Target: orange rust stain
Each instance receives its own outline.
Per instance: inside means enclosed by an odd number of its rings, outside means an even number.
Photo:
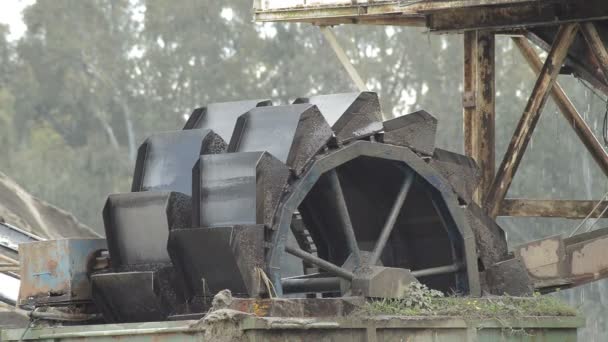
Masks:
[[[52,275],[56,275],[56,271],[58,264],[56,260],[49,260],[47,263],[47,267],[49,271],[50,271]]]
[[[247,301],[238,301],[235,306],[235,310],[245,312],[249,312],[249,304],[251,304]]]
[[[257,301],[253,303],[253,312],[256,316],[263,317],[267,316],[269,311],[270,305],[267,303]]]

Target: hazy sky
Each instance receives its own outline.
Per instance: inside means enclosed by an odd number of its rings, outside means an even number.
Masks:
[[[10,32],[9,39],[13,40],[17,39],[22,36],[26,28],[22,20],[22,16],[21,12],[26,6],[30,5],[36,1],[34,0],[0,0],[0,23],[8,24],[10,28]]]

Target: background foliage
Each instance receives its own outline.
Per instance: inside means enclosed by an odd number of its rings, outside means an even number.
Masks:
[[[319,93],[345,92],[355,90],[316,28],[305,25],[252,24],[251,0],[39,0],[23,12],[27,33],[16,41],[7,41],[7,27],[0,28],[0,169],[38,196],[73,213],[83,222],[102,232],[101,209],[108,193],[128,191],[136,147],[147,135],[154,131],[179,129],[192,109],[210,102],[251,98],[272,98],[275,103],[287,103],[297,97]],[[380,94],[385,112],[400,115],[423,108],[437,116],[440,123],[437,142],[440,147],[462,152],[462,35],[431,35],[416,29],[363,26],[347,26],[335,28],[339,40],[371,89]],[[510,197],[598,199],[607,191],[606,180],[551,102],[544,113],[510,192]],[[534,82],[533,74],[507,37],[499,37],[497,45],[497,146],[497,163],[501,158]],[[584,341],[602,341],[608,338],[607,320],[603,303],[608,303],[606,282],[600,282],[579,290],[565,291],[562,295],[588,315],[588,328],[582,331]],[[499,220],[513,244],[573,230],[579,221],[556,219],[503,219]],[[599,136],[605,105],[576,80],[563,75],[560,80],[587,121]]]

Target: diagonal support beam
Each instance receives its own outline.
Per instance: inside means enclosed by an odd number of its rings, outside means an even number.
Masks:
[[[600,69],[603,71],[604,76],[608,81],[608,52],[593,22],[585,22],[580,24],[583,35],[586,41],[597,60],[598,60]]]
[[[487,210],[492,217],[496,217],[498,209],[508,190],[515,174],[520,164],[528,144],[548,98],[570,47],[576,37],[578,24],[565,24],[560,27],[553,44],[534,87],[531,95],[505,154],[485,203]]]
[[[323,35],[335,53],[337,57],[357,87],[361,91],[368,91],[367,87],[365,83],[353,65],[340,44],[331,28],[327,26],[320,26],[320,30]]]
[[[551,95],[563,116],[570,125],[603,172],[608,177],[608,155],[601,144],[585,121],[577,111],[575,107],[557,81],[556,81],[551,90]],[[538,55],[526,38],[520,37],[515,37],[512,39],[530,66],[537,75],[542,71],[542,62]]]

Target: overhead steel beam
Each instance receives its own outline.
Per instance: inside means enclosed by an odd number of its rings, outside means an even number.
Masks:
[[[476,203],[483,203],[488,190],[493,182],[495,171],[495,38],[493,32],[483,31],[471,31],[464,34],[464,79],[463,114],[465,145],[465,154],[473,158],[477,163],[481,171],[480,183],[474,197]]]
[[[419,15],[414,16],[392,15],[385,15],[381,16],[350,17],[343,18],[341,17],[331,18],[308,19],[301,22],[303,22],[318,26],[332,26],[344,24],[369,25],[386,26],[395,26],[418,27],[426,27],[426,17]]]
[[[491,216],[496,216],[502,201],[504,199],[522,159],[533,132],[539,119],[545,104],[550,94],[551,89],[556,80],[569,48],[574,40],[579,26],[575,24],[567,24],[561,26],[554,42],[551,50],[548,55],[534,87],[532,93],[505,154],[485,203],[487,209]]]
[[[337,39],[330,27],[326,26],[320,26],[320,29],[326,40],[331,47],[335,53],[338,59],[345,69],[357,87],[361,91],[369,91],[363,80],[353,65],[340,44]]]
[[[336,5],[306,5],[303,0],[300,4],[287,5],[283,8],[265,8],[261,3],[254,7],[254,16],[256,21],[261,22],[308,22],[316,20],[329,20],[351,19],[364,20],[371,18],[393,17],[395,21],[401,19],[410,20],[412,16],[420,16],[425,13],[451,10],[456,9],[475,9],[479,7],[484,8],[498,6],[511,6],[524,5],[539,2],[536,0],[453,0],[449,1],[394,1],[370,2],[362,4],[355,3],[346,5],[342,4]]]
[[[554,25],[590,20],[602,20],[608,18],[608,2],[601,0],[571,1],[562,0],[554,1],[537,1],[526,3],[509,4],[502,6],[453,7],[435,11],[427,12],[427,26],[433,31],[443,32],[448,31],[461,31],[487,29],[498,30],[506,30],[515,28]]]
[[[581,219],[589,216],[591,218],[598,218],[603,209],[608,206],[608,201],[604,201],[598,207],[598,201],[588,200],[554,200],[532,199],[504,199],[498,212],[498,216],[529,217],[554,217],[574,219]],[[608,213],[605,213],[603,217],[608,217]],[[595,209],[595,210],[590,216],[589,214]]]
[[[557,81],[556,81],[551,90],[551,95],[557,106],[569,125],[570,125],[584,145],[606,176],[608,176],[608,155],[602,145],[595,136],[592,130],[578,112],[575,107]],[[540,73],[542,68],[542,62],[540,58],[526,38],[520,37],[511,38],[537,76]]]

